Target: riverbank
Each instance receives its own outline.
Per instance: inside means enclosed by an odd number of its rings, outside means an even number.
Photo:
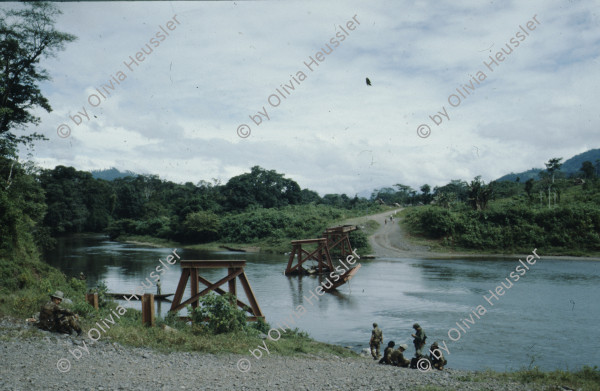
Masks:
[[[44,389],[49,390],[78,389],[83,390],[174,390],[198,389],[200,383],[203,390],[380,390],[386,389],[419,391],[468,390],[516,391],[521,390],[595,390],[593,381],[599,382],[598,371],[581,374],[566,374],[561,380],[541,379],[533,376],[527,381],[523,373],[506,374],[455,370],[433,371],[425,373],[415,370],[378,365],[373,359],[340,357],[332,354],[299,354],[293,358],[276,355],[265,355],[259,360],[251,358],[251,369],[244,373],[237,369],[238,360],[248,358],[248,354],[211,354],[191,352],[162,353],[149,349],[123,346],[106,338],[87,346],[89,353],[84,350],[78,360],[70,351],[84,348],[81,338],[40,331],[13,319],[3,318],[0,322],[0,351],[4,360],[0,377],[0,390]],[[58,370],[57,362],[61,359],[69,359],[61,361],[63,373]]]
[[[380,227],[368,239],[375,255],[380,258],[449,259],[480,258],[496,258],[503,259],[508,258],[512,259],[522,257],[527,254],[507,253],[503,254],[491,251],[465,249],[450,251],[445,247],[439,245],[439,241],[429,240],[413,237],[402,227],[403,219],[401,212],[404,208],[400,208],[380,213],[346,220],[344,224],[364,225],[375,221]],[[600,256],[593,254],[586,256],[556,255],[551,252],[544,252],[544,256],[550,256],[554,259],[569,260],[581,260],[600,261]],[[391,215],[395,215],[394,222],[388,221]]]
[[[348,224],[363,227],[362,230],[368,237],[370,249],[361,251],[365,254],[370,253],[379,258],[449,259],[482,258],[512,259],[521,257],[525,254],[505,253],[489,250],[461,249],[452,250],[442,245],[440,240],[433,240],[416,237],[409,234],[403,224],[402,208],[392,208],[380,213],[347,219],[335,224],[340,225]],[[163,239],[146,236],[121,236],[118,241],[132,244],[151,247],[174,247],[186,249],[209,251],[222,251],[257,252],[282,254],[290,251],[291,247],[288,240],[271,241],[267,240],[253,243],[229,243],[215,242],[187,245]],[[600,254],[592,253],[584,255],[568,255],[547,250],[544,255],[561,260],[581,260],[600,261]],[[388,218],[394,214],[395,220],[391,223]]]

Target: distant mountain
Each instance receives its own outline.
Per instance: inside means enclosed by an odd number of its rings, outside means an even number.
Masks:
[[[124,172],[120,172],[117,168],[111,167],[113,168],[101,170],[92,170],[91,172],[93,177],[97,179],[103,179],[109,181],[119,178],[129,177],[131,176],[136,177],[138,174],[128,170]]]
[[[593,149],[577,155],[565,161],[562,166],[560,172],[564,173],[567,176],[578,173],[581,166],[584,161],[591,161],[595,166],[596,160],[600,160],[600,149]],[[516,181],[517,176],[520,178],[520,182],[524,182],[531,178],[535,180],[539,180],[539,172],[544,171],[546,168],[532,168],[532,169],[519,173],[511,173],[498,178],[497,181]]]

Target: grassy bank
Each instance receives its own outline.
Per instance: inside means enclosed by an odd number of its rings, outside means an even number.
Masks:
[[[349,218],[365,216],[365,211],[347,211],[321,206],[307,205],[309,206],[296,206],[278,209],[259,209],[242,213],[230,218],[228,229],[223,229],[222,239],[203,243],[184,243],[148,235],[121,234],[113,239],[120,241],[155,247],[183,248],[208,251],[223,251],[225,247],[240,249],[246,249],[247,251],[280,254],[291,252],[291,240],[316,238],[322,237],[322,233],[325,228],[343,224]],[[366,254],[372,251],[368,242],[368,237],[380,226],[377,222],[370,220],[360,229],[350,234],[350,240],[353,248],[357,248],[359,253]],[[375,211],[380,212],[390,208],[379,206]]]
[[[409,208],[402,211],[399,223],[408,234],[407,238],[417,244],[429,246],[432,251],[483,254],[503,254],[526,253],[535,248],[544,248],[544,254],[561,256],[594,257],[600,256],[600,207],[594,204],[575,201],[551,208],[520,203],[509,203],[504,199],[493,202],[484,210],[472,210],[462,204],[447,208],[432,205]]]
[[[545,372],[536,367],[532,369],[526,369],[510,372],[497,372],[489,370],[466,375],[458,380],[476,383],[485,381],[494,380],[500,383],[513,382],[529,386],[533,389],[538,390],[580,390],[593,391],[600,390],[600,370],[596,367],[585,366],[581,370],[574,372],[570,372],[559,370],[549,372]]]
[[[86,286],[84,281],[69,279],[58,270],[39,260],[9,257],[0,258],[0,316],[8,316],[22,321],[39,313],[40,307],[49,300],[49,294],[61,289],[72,303],[68,304],[63,302],[62,306],[71,309],[79,315],[81,325],[85,333],[96,326],[96,322],[100,322],[116,312],[117,303],[104,297],[100,288],[100,309],[96,310],[85,301]],[[100,336],[102,340],[107,339],[124,345],[149,347],[163,352],[176,351],[195,351],[209,353],[230,353],[247,354],[248,350],[262,344],[261,331],[251,323],[242,330],[216,334],[204,327],[193,327],[174,318],[157,318],[155,328],[145,327],[141,325],[141,312],[134,309],[127,309],[126,313],[118,319],[113,317],[117,323]],[[291,356],[298,354],[333,354],[346,357],[355,356],[353,352],[344,348],[315,341],[305,333],[298,330],[288,331],[277,341],[265,340],[271,352]],[[18,336],[33,336],[40,335],[34,329]],[[268,331],[263,323],[262,332]],[[170,326],[165,331],[162,326]]]

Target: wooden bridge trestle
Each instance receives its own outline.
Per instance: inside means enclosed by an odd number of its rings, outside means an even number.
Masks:
[[[327,239],[327,246],[330,253],[345,259],[348,255],[352,255],[352,249],[351,244],[349,238],[349,233],[353,231],[357,230],[357,227],[352,225],[345,225],[343,226],[339,226],[326,229],[323,234],[323,237]],[[339,254],[334,252],[335,248],[339,250]]]
[[[333,270],[334,269],[328,247],[326,238],[319,238],[317,239],[313,239],[297,240],[291,241],[293,247],[290,256],[287,267],[284,273],[286,275],[309,274],[307,270],[302,267],[303,263],[309,260],[315,260],[317,263],[317,269],[319,274],[325,273]],[[317,248],[311,252],[309,252],[301,246],[307,244],[317,244]],[[295,256],[297,256],[297,264],[293,265]]]
[[[248,317],[248,321],[254,321],[265,318],[260,308],[252,290],[244,269],[246,260],[188,260],[181,262],[182,273],[169,312],[177,312],[189,304],[194,308],[199,307],[199,298],[213,291],[221,295],[228,293],[219,287],[228,282],[228,292],[232,294],[236,299],[237,306],[253,315]],[[211,282],[199,275],[198,269],[205,269],[208,268],[227,268],[229,274],[215,283]],[[238,278],[248,300],[250,304],[248,305],[243,302],[237,297],[236,286],[236,280]],[[188,280],[191,280],[191,298],[181,302],[187,285]],[[207,287],[201,291],[199,289],[199,282]]]

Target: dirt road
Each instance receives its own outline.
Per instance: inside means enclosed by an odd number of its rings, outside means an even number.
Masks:
[[[411,244],[406,238],[405,234],[398,224],[397,212],[403,209],[402,208],[388,211],[382,213],[351,219],[345,222],[347,224],[364,225],[368,220],[373,220],[380,224],[379,228],[374,234],[369,237],[369,241],[376,257],[422,257],[427,255],[429,251],[428,247]],[[390,221],[390,216],[393,216],[393,221]]]

